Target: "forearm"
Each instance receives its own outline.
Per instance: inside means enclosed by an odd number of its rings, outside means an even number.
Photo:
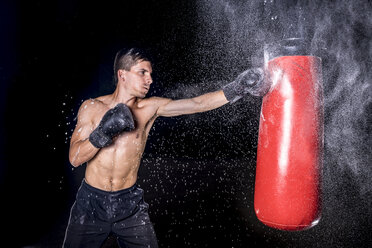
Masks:
[[[69,154],[69,159],[71,164],[75,167],[77,167],[82,164],[92,159],[100,149],[93,146],[89,140],[87,137],[87,139],[80,141],[78,141],[73,144],[71,144]]]
[[[187,114],[191,114],[208,111],[219,107],[229,102],[227,100],[224,94],[221,89],[220,91],[208,93],[197,97],[186,99],[177,100],[163,99],[160,100],[162,106],[158,108],[157,115],[160,116],[169,117],[183,115]]]
[[[222,90],[217,91],[204,94],[199,96],[191,99],[194,105],[191,109],[195,112],[203,112],[212,110],[220,107],[224,105],[228,102]]]

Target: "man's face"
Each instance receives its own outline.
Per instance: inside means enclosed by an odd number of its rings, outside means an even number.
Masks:
[[[128,85],[130,89],[135,96],[140,98],[144,98],[148,92],[150,88],[151,83],[153,82],[151,77],[152,69],[151,63],[148,61],[141,61],[135,65],[131,67],[130,71],[126,71],[125,78],[125,79],[128,83]]]

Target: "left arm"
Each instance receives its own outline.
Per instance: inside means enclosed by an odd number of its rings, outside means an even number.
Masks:
[[[228,102],[222,90],[208,93],[196,97],[187,99],[173,100],[165,98],[157,98],[158,105],[157,116],[161,116],[168,117],[177,116],[187,114],[192,114],[196,113],[203,112],[215,109],[224,105]]]
[[[247,70],[242,73],[232,82],[224,86],[222,90],[217,91],[201,95],[197,97],[187,99],[175,100],[164,98],[156,98],[156,115],[168,117],[208,111],[220,107],[229,102],[233,103],[240,99],[244,96],[249,94],[257,96],[262,96],[269,90],[269,84],[266,84],[264,78],[264,71],[260,68],[253,68]]]

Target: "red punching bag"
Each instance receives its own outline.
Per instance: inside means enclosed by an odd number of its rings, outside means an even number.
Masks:
[[[320,181],[322,164],[323,142],[323,103],[322,82],[321,61],[318,57],[306,55],[302,56],[291,55],[275,57],[267,63],[267,70],[272,84],[270,90],[263,98],[260,118],[255,186],[254,205],[256,215],[261,222],[271,227],[283,230],[302,230],[316,225],[320,219]]]

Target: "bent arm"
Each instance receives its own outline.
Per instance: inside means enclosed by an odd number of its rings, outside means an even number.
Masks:
[[[69,159],[71,164],[75,167],[77,167],[82,164],[92,159],[100,149],[93,146],[90,142],[88,138],[84,139],[86,140],[79,140],[71,144],[69,154]]]
[[[162,116],[167,117],[177,116],[187,114],[192,114],[212,110],[222,106],[228,102],[222,90],[212,92],[195,97],[194,98],[177,100],[165,99],[164,98],[159,100],[159,107],[157,113],[158,116]]]
[[[89,141],[89,137],[90,133],[94,130],[94,126],[91,120],[91,115],[89,107],[88,108],[84,107],[89,105],[84,102],[79,111],[77,124],[71,138],[69,153],[69,160],[72,165],[76,167],[92,159],[100,149],[93,146],[91,142]]]

